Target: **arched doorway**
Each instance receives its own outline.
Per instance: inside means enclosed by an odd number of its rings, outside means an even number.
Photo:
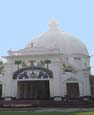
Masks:
[[[67,96],[72,98],[79,97],[79,84],[77,83],[68,83],[66,84],[67,90]]]
[[[79,87],[79,83],[77,79],[73,78],[70,78],[66,80],[66,93],[68,97],[73,98],[78,98],[80,96]]]
[[[26,68],[22,68],[15,72],[14,71],[13,78],[13,79],[17,80],[17,98],[21,99],[23,98],[28,99],[32,98],[33,99],[39,98],[40,99],[48,99],[50,96],[50,85],[49,81],[52,77],[53,79],[53,75],[52,71],[47,68],[39,67],[28,67]]]

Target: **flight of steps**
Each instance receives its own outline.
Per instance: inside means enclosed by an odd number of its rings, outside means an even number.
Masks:
[[[0,107],[8,108],[6,107],[11,108],[9,107],[14,108],[19,108],[23,107],[24,108],[39,107],[94,107],[94,103],[82,101],[77,100],[79,101],[75,100],[76,101],[71,100],[73,101],[61,101],[47,100],[16,100],[8,101],[0,100]]]

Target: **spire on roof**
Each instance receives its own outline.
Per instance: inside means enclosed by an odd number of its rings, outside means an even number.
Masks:
[[[54,30],[59,30],[58,27],[59,24],[58,23],[56,19],[54,18],[52,18],[49,24],[49,30],[56,31]]]
[[[57,20],[54,18],[52,18],[50,22],[50,25],[55,26],[59,25],[58,24]]]

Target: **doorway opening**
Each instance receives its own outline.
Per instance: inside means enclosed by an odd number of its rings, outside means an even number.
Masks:
[[[75,98],[79,97],[79,84],[77,83],[67,83],[66,86],[67,92],[67,96],[71,98]]]
[[[49,80],[35,80],[31,81],[18,81],[18,89],[17,94],[18,92],[17,97],[20,99],[48,99],[50,95],[49,91],[50,93],[49,88]]]

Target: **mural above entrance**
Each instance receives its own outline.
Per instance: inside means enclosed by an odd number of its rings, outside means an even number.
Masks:
[[[44,72],[39,70],[37,70],[33,71],[35,70],[30,71],[32,70],[27,71],[29,70],[25,71],[19,74],[17,78],[18,79],[24,79],[37,78],[39,79],[44,78],[42,79],[47,78],[48,78],[48,74]]]
[[[46,68],[40,67],[29,67],[25,68],[22,68],[14,72],[13,77],[13,79],[32,79],[37,78],[39,79],[44,78],[42,79],[49,78],[53,78],[53,74],[52,71]]]

